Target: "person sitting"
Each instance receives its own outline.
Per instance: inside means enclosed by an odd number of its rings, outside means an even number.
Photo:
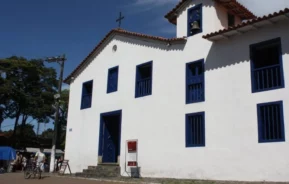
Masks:
[[[22,170],[23,172],[26,168],[27,164],[27,160],[26,156],[23,156],[22,163]]]
[[[59,170],[62,164],[62,163],[64,160],[63,156],[61,156],[58,160],[58,170]]]
[[[13,166],[13,170],[16,171],[21,165],[21,159],[22,159],[20,154],[18,151],[16,154],[16,159],[11,163]]]

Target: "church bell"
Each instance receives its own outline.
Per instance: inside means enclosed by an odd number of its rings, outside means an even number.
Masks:
[[[200,26],[198,21],[193,21],[195,22],[191,23],[191,33],[194,31],[200,30]]]

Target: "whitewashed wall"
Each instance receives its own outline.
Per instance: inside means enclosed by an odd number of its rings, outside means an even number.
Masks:
[[[217,42],[213,44],[197,35],[189,38],[184,48],[180,45],[172,46],[168,51],[166,46],[158,43],[151,43],[121,36],[116,36],[80,75],[75,80],[70,87],[70,98],[67,130],[72,128],[72,132],[67,131],[66,148],[66,159],[69,159],[72,172],[80,172],[89,165],[97,165],[99,123],[100,113],[122,109],[121,155],[120,162],[122,175],[127,176],[124,172],[124,164],[125,141],[129,139],[138,139],[139,145],[139,162],[142,177],[159,177],[224,180],[267,181],[289,181],[289,146],[288,142],[259,144],[258,140],[256,103],[283,100],[285,131],[286,138],[288,141],[289,127],[289,119],[288,115],[289,103],[288,95],[289,91],[289,48],[288,21],[270,27],[257,30],[226,40]],[[249,45],[277,37],[282,37],[285,88],[276,90],[252,94],[251,89],[249,54]],[[185,105],[185,63],[205,58],[206,71],[205,76],[206,83],[205,102]],[[185,148],[185,113],[205,111],[206,141],[206,146],[198,148]],[[153,60],[153,82],[152,95],[135,99],[135,74],[136,65]],[[82,83],[94,79],[92,108],[80,110],[80,104]],[[118,92],[106,94],[107,76],[107,69],[119,65],[119,75]],[[118,47],[117,53],[112,53],[112,47],[115,43]],[[178,29],[178,36],[183,36],[182,32]]]

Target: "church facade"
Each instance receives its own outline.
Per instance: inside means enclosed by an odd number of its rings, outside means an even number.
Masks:
[[[251,12],[235,0],[182,0],[165,16],[171,23],[176,25],[176,38],[164,38],[131,32],[121,29],[113,29],[104,38],[65,80],[70,86],[70,96],[65,155],[69,161],[72,172],[80,172],[90,166],[101,164],[115,164],[120,166],[122,176],[129,176],[132,166],[128,164],[130,159],[138,167],[142,177],[152,177],[219,180],[266,181],[289,181],[289,118],[288,114],[289,108],[289,8],[263,17],[257,17]],[[127,141],[137,141],[136,155],[130,155]]]

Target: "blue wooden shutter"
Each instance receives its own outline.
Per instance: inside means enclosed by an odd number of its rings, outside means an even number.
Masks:
[[[91,108],[89,107],[91,107],[92,99],[93,83],[93,81],[89,81],[84,83],[83,82],[82,91],[81,105],[81,109]]]
[[[202,60],[187,64],[187,103],[199,102],[204,101],[204,61]]]
[[[283,114],[283,104],[282,100],[277,102],[272,102],[260,104],[257,105],[258,115],[258,129],[259,141],[260,143],[267,142],[276,142],[285,141],[284,125]]]
[[[118,67],[114,67],[114,68],[109,69],[108,74],[107,92],[108,93],[117,91],[118,85]]]
[[[252,93],[259,92],[269,90],[279,89],[284,87],[283,65],[282,58],[281,39],[279,38],[274,39],[251,45],[250,48],[251,70]]]
[[[152,93],[152,70],[153,64],[152,66],[152,61],[137,66],[136,69],[136,82],[135,95],[136,99],[137,97],[141,97],[149,95],[153,94]]]
[[[199,112],[197,113],[187,114],[186,117],[186,147],[194,147],[205,146],[205,113],[203,112]]]

